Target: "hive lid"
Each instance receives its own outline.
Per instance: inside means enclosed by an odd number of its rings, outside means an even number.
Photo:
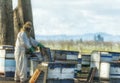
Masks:
[[[0,45],[0,49],[13,49],[14,47],[15,46],[9,45]]]

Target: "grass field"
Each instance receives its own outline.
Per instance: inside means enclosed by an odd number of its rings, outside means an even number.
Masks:
[[[71,41],[41,41],[41,43],[45,45],[47,47],[51,48],[52,49],[63,50],[67,50],[78,51],[84,54],[90,54],[93,50],[102,51],[109,51],[116,52],[120,52],[120,43],[118,42],[102,42],[88,41],[84,41],[84,42],[69,40]]]

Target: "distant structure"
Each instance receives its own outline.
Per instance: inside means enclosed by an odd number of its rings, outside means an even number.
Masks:
[[[80,42],[83,42],[82,38],[80,38]]]
[[[98,34],[94,36],[94,40],[97,42],[104,42],[104,38],[99,34]]]

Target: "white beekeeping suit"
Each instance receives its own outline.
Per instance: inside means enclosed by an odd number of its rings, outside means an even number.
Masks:
[[[32,38],[28,36],[28,35],[25,29],[27,28],[31,28],[27,26],[29,25],[24,25],[24,29],[18,33],[16,42],[14,55],[15,57],[16,64],[16,68],[15,73],[14,80],[18,81],[19,79],[21,82],[25,82],[27,79],[27,64],[28,60],[27,62],[27,57],[26,50],[28,50],[33,51],[32,46],[36,47],[37,46],[40,44]]]

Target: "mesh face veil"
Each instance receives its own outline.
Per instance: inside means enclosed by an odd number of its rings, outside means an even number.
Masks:
[[[31,32],[31,28],[29,27],[28,27],[24,29],[28,32]]]

